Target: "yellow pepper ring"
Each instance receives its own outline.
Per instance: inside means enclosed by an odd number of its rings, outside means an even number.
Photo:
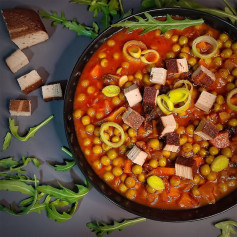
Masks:
[[[204,59],[213,57],[216,53],[218,49],[218,43],[213,37],[206,35],[202,36],[201,36],[197,38],[193,41],[192,47],[192,51],[194,55],[200,58]],[[213,47],[213,49],[211,53],[209,54],[202,54],[199,52],[198,52],[197,48],[197,44],[201,43],[199,42],[206,42],[212,45]]]
[[[147,48],[147,47],[142,41],[133,40],[126,42],[123,47],[123,53],[126,58],[131,61],[140,61],[140,55],[138,59],[136,54],[136,57],[132,56],[131,52],[133,52],[134,51],[129,52],[129,48],[133,46],[133,45],[138,47],[142,50],[146,50]]]
[[[144,50],[141,52],[142,53],[140,54],[145,56],[141,56],[141,61],[144,63],[148,64],[152,64],[158,62],[159,58],[160,60],[160,56],[159,54],[156,50],[152,49],[148,49],[150,50]],[[154,60],[150,61],[147,60],[146,55],[150,55],[148,54],[154,54],[155,56]]]
[[[100,128],[100,136],[102,141],[107,145],[114,148],[120,147],[124,142],[125,140],[125,135],[124,131],[122,127],[116,123],[112,122],[105,122],[107,123],[103,123]],[[119,130],[121,134],[121,138],[119,142],[113,143],[107,140],[104,134],[104,131],[108,128],[110,127],[113,127],[118,129]]]
[[[229,108],[235,111],[237,111],[237,106],[232,104],[231,102],[231,98],[235,95],[237,94],[237,88],[235,89],[234,89],[228,94],[227,99],[227,104]]]

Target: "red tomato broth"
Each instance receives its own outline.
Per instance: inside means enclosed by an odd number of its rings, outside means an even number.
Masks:
[[[86,115],[89,108],[94,108],[96,116],[90,116],[90,124],[93,124],[98,131],[99,127],[96,123],[102,120],[115,110],[122,106],[128,107],[126,100],[121,94],[120,103],[114,105],[112,97],[107,97],[102,93],[103,83],[102,76],[106,74],[110,74],[119,76],[128,75],[128,82],[135,83],[142,89],[145,85],[155,85],[144,79],[149,76],[150,67],[164,67],[163,60],[167,59],[166,54],[172,51],[172,46],[179,42],[173,42],[171,38],[167,38],[163,35],[159,35],[159,31],[153,31],[139,36],[140,30],[129,32],[122,30],[110,38],[96,51],[87,64],[83,71],[76,89],[74,104],[74,111],[81,110],[82,117]],[[165,184],[165,188],[162,192],[153,190],[147,191],[146,175],[154,169],[149,165],[150,159],[155,159],[159,162],[161,158],[166,158],[166,163],[165,167],[173,167],[175,159],[163,154],[160,148],[154,150],[147,145],[149,141],[153,136],[144,137],[145,130],[143,124],[135,137],[129,137],[124,144],[126,149],[126,147],[131,148],[137,142],[143,142],[143,150],[149,154],[143,167],[142,173],[145,177],[137,175],[132,172],[132,168],[135,164],[129,161],[125,154],[120,152],[120,148],[113,149],[125,164],[120,165],[122,170],[122,174],[118,176],[114,176],[113,180],[107,182],[110,186],[118,192],[123,194],[128,198],[145,205],[161,208],[171,209],[186,208],[192,208],[212,203],[226,195],[232,191],[237,187],[237,169],[233,167],[229,167],[223,171],[217,173],[217,178],[213,181],[209,181],[198,170],[197,174],[200,180],[198,184],[191,180],[180,178],[180,184],[176,186],[170,185],[170,180],[173,175],[160,175]],[[110,163],[106,165],[101,164],[101,157],[106,156],[108,150],[102,149],[98,154],[94,154],[93,149],[96,145],[92,142],[99,137],[94,134],[89,134],[79,118],[74,117],[75,128],[80,146],[88,161],[99,176],[104,180],[104,174],[111,171],[116,165],[114,159],[110,159]],[[190,124],[194,123],[195,120],[200,120],[204,117],[211,120],[216,124],[223,124],[219,116],[219,112],[228,112],[231,118],[236,118],[236,112],[230,110],[225,102],[220,106],[220,110],[216,113],[205,114],[204,112],[197,109],[194,105],[199,93],[199,87],[194,85],[194,90],[190,106],[185,114],[174,114],[176,122],[180,127],[184,127],[183,135],[187,137],[188,142],[199,144],[202,148],[202,141],[195,141],[193,135],[189,135],[185,129]],[[150,65],[135,61],[128,61],[126,57],[122,54],[123,45],[130,40],[136,40],[141,41],[146,45],[148,49],[156,49],[159,53],[160,59],[157,63]],[[226,91],[227,79],[222,77],[218,70],[221,68],[227,68],[226,64],[218,66],[212,61],[208,64],[203,60],[188,54],[189,58],[194,57],[197,61],[196,66],[203,65],[214,72],[216,76],[216,82],[208,91],[214,91],[218,94],[222,94],[226,98],[228,91]],[[188,46],[190,47],[193,40],[197,37],[204,34],[208,34],[217,39],[221,33],[204,24],[202,26],[190,27],[182,31],[178,30],[172,30],[172,35],[184,36],[188,37]],[[169,77],[166,82],[171,90],[176,80],[188,78],[187,74],[177,76]],[[127,177],[132,177],[136,182],[135,186],[130,188],[121,185],[124,184]],[[228,190],[220,191],[220,183],[228,184],[229,180],[233,180],[233,184],[227,186]],[[195,185],[200,189],[199,195],[194,195],[192,190]],[[87,95],[84,101],[76,100],[81,93]],[[141,104],[132,108],[141,114],[142,110]],[[122,126],[123,122],[120,115],[114,122]],[[108,60],[108,65],[104,67],[100,64],[104,58]],[[88,94],[88,87],[94,87],[94,92]],[[84,80],[88,80],[89,86],[83,86],[82,83]],[[135,76],[137,72],[142,74],[143,80]],[[89,138],[91,142],[86,145],[84,144],[85,138]],[[231,145],[232,153],[236,151],[235,146]],[[112,40],[116,43],[111,46],[108,42]],[[129,62],[128,66],[122,66],[124,62]],[[205,163],[206,156],[202,156],[202,161]],[[231,59],[226,59],[222,61],[234,60],[233,55]],[[180,52],[174,54],[177,59]],[[105,53],[105,57],[101,57],[101,53]],[[193,155],[198,158],[198,153]],[[184,155],[183,150],[179,154]],[[98,112],[102,114],[97,117]],[[195,70],[191,66],[191,71]],[[115,57],[116,53],[119,57]],[[125,189],[121,191],[122,187]]]

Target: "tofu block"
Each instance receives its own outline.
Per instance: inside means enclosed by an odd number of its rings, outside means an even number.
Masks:
[[[127,156],[132,162],[141,166],[143,166],[144,163],[148,155],[147,153],[141,150],[135,145],[134,145],[132,149],[128,152]]]
[[[17,50],[7,58],[6,59],[6,63],[10,70],[14,73],[15,73],[29,63],[29,61],[25,54],[19,49]]]
[[[175,166],[175,175],[188,179],[194,179],[194,175],[196,174],[197,170],[197,168],[196,161],[192,158],[179,157],[176,159]]]
[[[196,134],[205,140],[210,140],[215,138],[219,132],[219,129],[211,122],[204,119],[199,123],[199,124],[194,133]]]
[[[204,88],[208,88],[209,87],[215,82],[216,78],[215,79],[215,74],[213,73],[205,67],[201,65],[196,70],[192,75],[192,80],[195,84],[200,86]]]
[[[21,49],[27,48],[47,40],[49,37],[39,15],[33,10],[29,9],[22,9],[13,8],[15,9],[10,9],[2,10],[2,15],[4,19],[10,35],[11,40]]]
[[[180,135],[176,133],[173,132],[171,133],[166,134],[166,144],[163,150],[169,151],[172,152],[177,152],[179,148],[180,144]]]
[[[167,77],[167,70],[163,68],[152,68],[151,71],[150,78],[150,82],[161,85],[165,85]]]
[[[158,132],[158,134],[161,136],[159,137],[163,137],[165,134],[174,132],[174,131],[176,127],[176,122],[173,115],[168,115],[166,116],[162,116],[158,122],[157,128]]]
[[[215,102],[217,96],[214,95],[208,92],[204,91],[203,91],[199,97],[195,105],[198,108],[208,113],[211,109],[213,105]]]
[[[151,111],[155,108],[156,104],[156,99],[159,93],[159,90],[153,87],[146,87],[144,88],[143,101],[143,109],[145,114],[147,114],[151,113]]]
[[[136,105],[137,104],[142,101],[142,97],[139,89],[137,85],[135,84],[134,84],[129,87],[125,89],[124,90],[124,94],[128,102],[130,107],[132,107]]]
[[[166,66],[168,75],[178,74],[188,72],[189,70],[187,61],[184,57],[183,59],[170,59],[166,60]]]
[[[31,116],[31,101],[29,100],[10,100],[9,111],[12,116]]]
[[[145,120],[143,116],[142,116],[134,110],[130,108],[128,108],[128,110],[123,114],[122,119],[124,122],[126,124],[136,130],[141,126],[144,121]]]
[[[214,146],[221,149],[225,148],[230,146],[229,133],[226,131],[222,132],[221,132],[212,140],[210,140],[210,143]]]
[[[55,83],[57,84],[54,84],[42,86],[42,90],[43,100],[47,102],[50,101],[55,100],[59,100],[63,99],[63,95],[61,87],[61,84],[59,83]]]
[[[30,73],[26,74],[23,76],[17,79],[17,80],[22,91],[26,94],[28,94],[33,91],[37,89],[41,86],[43,85],[43,81],[39,74],[38,74],[36,70],[32,70]]]

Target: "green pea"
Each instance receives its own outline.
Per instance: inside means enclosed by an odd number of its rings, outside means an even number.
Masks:
[[[236,77],[237,77],[237,68],[235,68],[234,70],[233,68],[232,75]]]
[[[217,148],[213,146],[209,148],[209,153],[214,156],[215,154],[216,156],[219,152],[218,148]]]
[[[221,150],[221,154],[227,157],[231,157],[232,155],[231,149],[227,147],[228,148],[225,148]]]
[[[237,126],[237,119],[235,118],[233,118],[229,120],[228,123],[230,126],[235,127]]]
[[[224,97],[222,95],[218,95],[216,101],[217,104],[222,105],[224,102]]]
[[[231,49],[225,49],[221,52],[221,56],[224,58],[229,58],[232,54],[233,53]]]
[[[179,39],[179,43],[180,45],[184,45],[188,43],[188,38],[185,36],[181,36]]]

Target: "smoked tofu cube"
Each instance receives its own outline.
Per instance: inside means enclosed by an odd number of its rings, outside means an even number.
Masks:
[[[144,121],[145,120],[143,116],[142,116],[134,110],[130,108],[128,108],[128,110],[123,114],[122,119],[124,122],[126,124],[136,130],[141,126]]]
[[[150,82],[161,85],[165,85],[167,76],[167,70],[163,68],[152,68],[151,71],[150,78]]]
[[[175,166],[175,175],[179,176],[184,178],[193,180],[194,176],[195,175],[197,171],[197,167],[196,162],[193,158],[189,158],[179,157],[176,159]]]
[[[135,84],[134,84],[129,87],[125,89],[124,90],[124,94],[128,102],[130,107],[132,107],[136,105],[137,104],[142,101],[142,97],[139,89],[137,85]]]
[[[189,70],[187,61],[184,57],[183,59],[172,59],[166,60],[166,66],[168,75],[178,74],[188,72]]]
[[[61,84],[59,83],[55,83],[57,84],[54,84],[42,86],[42,90],[43,100],[47,102],[50,101],[55,100],[59,100],[63,99],[63,95],[61,87]]]
[[[144,163],[148,155],[147,153],[141,150],[135,145],[134,145],[132,149],[128,152],[127,156],[132,162],[141,166],[143,166]]]
[[[212,140],[210,140],[210,143],[214,146],[221,149],[225,148],[230,146],[229,133],[226,131],[222,132],[221,132]]]
[[[176,122],[173,115],[169,115],[165,116],[162,116],[158,122],[157,128],[158,134],[161,136],[159,137],[163,137],[165,134],[174,132],[174,131],[176,127]]]
[[[192,75],[192,80],[195,84],[200,86],[204,88],[208,88],[210,86],[215,82],[216,78],[215,79],[215,74],[213,73],[205,67],[201,65],[196,70]]]
[[[171,133],[166,134],[166,144],[163,150],[169,151],[172,152],[177,152],[179,148],[180,144],[180,138],[179,134],[173,132]]]
[[[31,116],[31,101],[29,100],[10,100],[9,111],[12,116]]]
[[[205,140],[209,140],[213,139],[218,135],[219,131],[219,129],[211,122],[204,119],[199,123],[199,124],[194,133],[196,134]]]
[[[10,70],[14,73],[15,73],[29,63],[29,61],[25,54],[19,49],[18,49],[7,58],[6,59],[6,63]]]
[[[156,104],[156,99],[159,93],[159,90],[153,87],[146,87],[144,88],[143,101],[143,109],[145,114],[147,114],[151,113],[151,111],[155,108]]]
[[[195,105],[198,108],[208,113],[212,107],[215,102],[216,98],[216,96],[208,92],[204,91],[203,91],[197,101]]]
[[[28,94],[33,91],[37,89],[41,86],[43,85],[43,81],[39,74],[38,74],[36,70],[32,70],[30,73],[26,74],[23,76],[17,79],[17,80],[22,91],[26,94]]]

